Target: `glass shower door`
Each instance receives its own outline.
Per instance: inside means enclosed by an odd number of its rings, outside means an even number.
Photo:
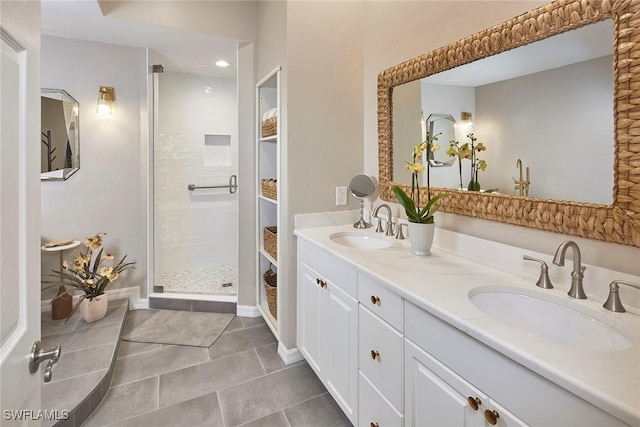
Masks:
[[[165,71],[154,75],[153,210],[154,268],[154,288],[155,292],[237,296],[238,220],[238,194],[229,190],[230,177],[237,175],[237,79],[206,76]],[[224,188],[198,188],[221,186]]]

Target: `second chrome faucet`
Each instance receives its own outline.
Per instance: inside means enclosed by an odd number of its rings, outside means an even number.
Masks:
[[[568,294],[571,297],[579,299],[587,299],[587,296],[584,291],[583,284],[583,275],[586,268],[581,265],[581,254],[578,245],[574,242],[569,240],[560,244],[560,245],[556,251],[553,261],[554,264],[560,266],[564,266],[565,255],[568,248],[572,248],[573,258],[573,270],[571,274],[572,281],[571,282],[571,287]]]

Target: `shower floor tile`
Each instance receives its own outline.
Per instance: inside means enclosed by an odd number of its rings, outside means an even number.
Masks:
[[[164,292],[201,294],[214,295],[237,295],[237,278],[238,276],[237,265],[223,265],[215,267],[180,271],[160,274],[156,281],[156,285],[164,286]]]

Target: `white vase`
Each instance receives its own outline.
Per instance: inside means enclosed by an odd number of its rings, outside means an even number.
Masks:
[[[408,224],[409,238],[411,242],[412,254],[420,256],[427,256],[432,255],[430,251],[434,237],[435,223],[425,224],[409,222]]]
[[[86,298],[82,301],[79,308],[82,319],[87,323],[91,323],[95,321],[99,320],[105,317],[107,311],[108,301],[107,294],[103,294],[90,300]]]

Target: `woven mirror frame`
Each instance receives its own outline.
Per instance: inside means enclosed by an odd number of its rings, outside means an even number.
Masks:
[[[640,0],[588,0],[576,1],[558,0],[466,38],[382,71],[378,76],[378,124],[379,192],[383,200],[396,201],[390,187],[397,184],[408,193],[410,186],[392,182],[393,172],[392,94],[394,87],[446,70],[593,23],[612,18],[614,29],[614,172],[613,203],[608,205],[497,194],[485,194],[474,192],[431,187],[431,195],[446,192],[450,194],[441,200],[441,211],[598,240],[640,247]],[[421,187],[421,198],[426,198],[426,188]]]

